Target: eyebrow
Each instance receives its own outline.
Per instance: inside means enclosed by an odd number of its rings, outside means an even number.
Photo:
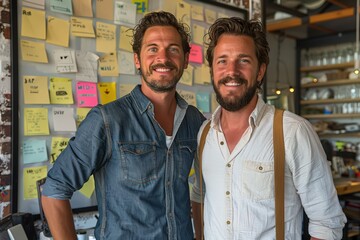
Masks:
[[[172,47],[175,46],[181,48],[181,45],[180,45],[176,43],[171,43],[173,44],[169,44],[166,48]],[[158,46],[160,45],[156,43],[148,43],[150,44],[146,44],[145,47]]]
[[[236,56],[239,58],[247,57],[252,58],[251,55],[247,54],[240,54]],[[224,58],[228,57],[228,55],[226,54],[224,54],[219,56],[215,59]]]

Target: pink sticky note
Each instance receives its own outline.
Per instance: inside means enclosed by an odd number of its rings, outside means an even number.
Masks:
[[[190,56],[189,57],[189,62],[200,64],[204,63],[203,62],[203,49],[201,45],[191,44]]]
[[[77,106],[80,107],[93,107],[97,105],[98,103],[98,99],[97,92],[96,83],[86,82],[77,82],[76,86]]]

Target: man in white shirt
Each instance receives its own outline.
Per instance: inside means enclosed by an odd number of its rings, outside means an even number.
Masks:
[[[210,67],[214,90],[220,105],[213,115],[202,155],[202,173],[206,191],[204,197],[204,234],[206,240],[232,239],[261,240],[275,239],[274,173],[273,128],[274,107],[265,103],[258,94],[269,62],[269,46],[261,23],[253,20],[249,21],[234,17],[218,19],[209,29],[209,44],[206,57]],[[341,239],[346,218],[341,208],[333,182],[331,173],[324,151],[317,135],[308,121],[286,110],[283,117],[285,153],[285,239],[301,240],[302,229],[303,209],[309,217],[309,232],[313,239]],[[200,240],[201,224],[200,218],[201,198],[199,183],[199,162],[195,162],[196,179],[191,196],[196,236]],[[198,135],[199,140],[205,121]]]

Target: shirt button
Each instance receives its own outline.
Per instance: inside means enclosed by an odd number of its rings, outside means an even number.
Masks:
[[[229,163],[225,166],[230,167],[231,167],[231,163],[230,165]]]
[[[226,224],[230,225],[231,222],[229,221],[227,221]]]
[[[230,195],[230,191],[226,191],[226,195]]]
[[[262,166],[258,166],[260,167],[258,168],[260,171],[264,169],[263,168]]]
[[[222,141],[221,140],[220,145],[224,145],[224,142]]]

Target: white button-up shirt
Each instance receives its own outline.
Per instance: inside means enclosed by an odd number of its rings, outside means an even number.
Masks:
[[[274,173],[273,128],[274,107],[267,104],[259,97],[257,105],[249,118],[249,126],[232,152],[230,153],[219,122],[221,110],[220,106],[215,112],[212,117],[211,127],[208,134],[203,152],[202,169],[204,182],[206,186],[204,205],[204,231],[206,240],[233,239],[231,240],[250,239],[275,239]],[[302,228],[303,208],[310,219],[309,230],[310,235],[322,239],[341,239],[342,231],[346,218],[341,208],[333,182],[331,171],[321,144],[317,135],[308,121],[290,112],[285,111],[283,121],[285,149],[285,239],[301,240]],[[191,201],[200,202],[201,197],[199,187],[198,162],[195,161],[196,180],[191,195]],[[205,121],[198,135],[199,140]]]

